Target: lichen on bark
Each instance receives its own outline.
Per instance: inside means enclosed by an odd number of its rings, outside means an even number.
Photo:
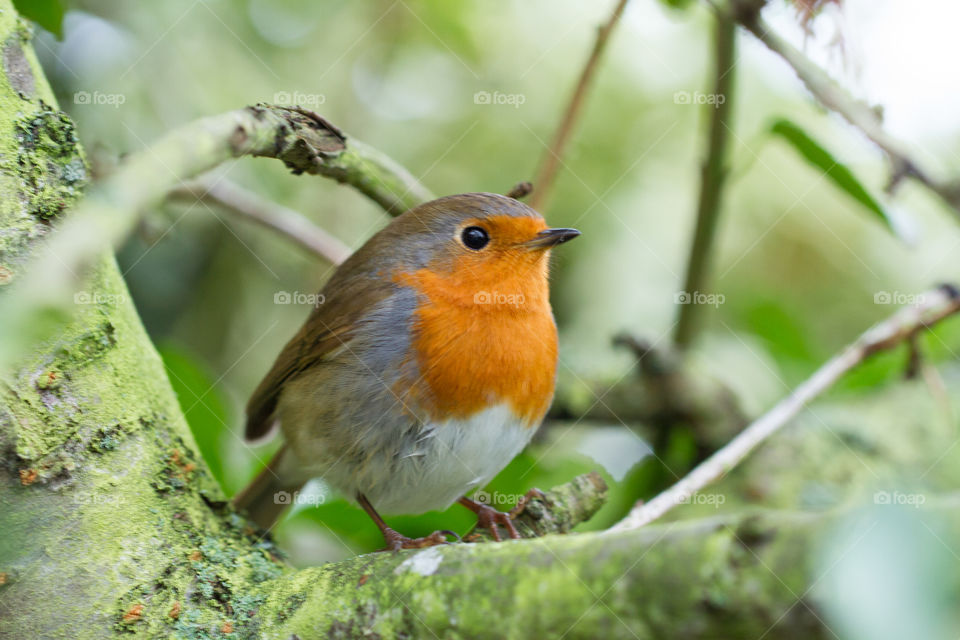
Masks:
[[[29,42],[30,28],[11,11],[4,11],[0,18],[0,33],[3,37],[2,54],[3,72],[0,76],[0,188],[6,196],[0,202],[0,287],[12,280],[16,265],[23,258],[31,243],[49,231],[49,222],[77,198],[87,181],[88,171],[72,122],[67,115],[55,108],[52,94],[45,82]]]
[[[288,570],[274,547],[228,509],[225,500],[200,459],[157,354],[144,331],[112,256],[102,255],[85,277],[68,321],[51,340],[33,350],[0,385],[0,506],[3,532],[0,539],[0,637],[101,638],[132,631],[151,637],[218,638],[257,637],[258,620],[253,614],[262,596],[254,594],[255,586]],[[57,215],[78,198],[88,175],[72,122],[58,109],[26,39],[27,33],[7,0],[0,2],[0,39],[4,39],[4,70],[0,81],[0,286],[12,280],[33,244],[51,229]]]
[[[87,182],[88,171],[78,141],[73,123],[67,115],[53,108],[41,100],[36,111],[17,119],[15,126],[18,152],[16,161],[24,188],[25,206],[28,212],[45,220],[58,216],[75,200]]]

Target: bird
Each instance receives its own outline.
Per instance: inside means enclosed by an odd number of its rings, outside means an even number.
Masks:
[[[310,479],[319,478],[358,504],[380,529],[389,551],[446,544],[458,534],[445,529],[420,538],[408,538],[387,525],[383,516],[442,510],[457,502],[475,512],[479,524],[500,542],[499,525],[513,538],[520,537],[509,514],[466,496],[484,486],[527,446],[546,414],[554,396],[558,358],[558,334],[549,299],[549,257],[553,248],[580,235],[575,228],[549,228],[541,214],[515,198],[491,193],[469,193],[443,197],[417,206],[393,219],[339,266],[320,292],[318,303],[250,397],[246,410],[245,439],[256,442],[282,432],[283,444],[263,470],[234,500],[235,506],[266,530],[277,520],[294,492]]]

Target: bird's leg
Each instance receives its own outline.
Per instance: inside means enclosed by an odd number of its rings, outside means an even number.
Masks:
[[[363,494],[358,493],[356,498],[359,504],[375,523],[383,535],[386,542],[385,550],[397,551],[404,549],[424,548],[448,543],[447,536],[452,536],[459,541],[459,536],[454,532],[447,530],[436,531],[428,536],[419,538],[412,538],[406,537],[389,527]]]

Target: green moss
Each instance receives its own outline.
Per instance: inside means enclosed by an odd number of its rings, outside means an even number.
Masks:
[[[0,477],[0,503],[4,504],[4,536],[0,536],[1,570],[33,577],[37,563],[58,568],[57,588],[28,583],[4,588],[15,593],[21,615],[14,621],[0,621],[0,633],[21,637],[75,637],[79,620],[90,637],[133,634],[142,637],[257,638],[261,618],[255,614],[263,599],[256,587],[288,571],[278,551],[231,511],[202,461],[167,381],[163,365],[144,332],[112,258],[104,256],[85,288],[109,296],[106,303],[77,305],[76,315],[54,342],[23,365],[6,392],[0,390],[0,441],[12,435],[9,464],[14,474]],[[16,471],[33,468],[37,475],[31,486],[22,486]],[[136,603],[144,606],[135,620],[125,616]],[[40,537],[35,522],[47,520]],[[57,617],[46,614],[52,606],[58,610]]]
[[[33,25],[29,20],[18,15],[16,15],[16,24],[14,32],[14,37],[18,38],[22,45],[29,45],[34,34]]]
[[[86,184],[88,173],[73,123],[66,114],[51,107],[41,100],[37,111],[16,120],[14,130],[18,147],[16,159],[16,168],[20,176],[26,209],[33,215],[46,220],[54,218],[64,211],[78,196]]]

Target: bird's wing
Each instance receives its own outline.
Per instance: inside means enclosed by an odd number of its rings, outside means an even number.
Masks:
[[[246,440],[255,440],[263,437],[270,432],[273,422],[273,415],[284,383],[305,370],[322,364],[328,356],[349,343],[364,317],[370,310],[396,290],[396,286],[389,282],[366,281],[359,287],[341,287],[336,294],[325,293],[328,297],[311,314],[296,335],[287,343],[270,370],[253,393],[246,407],[247,420],[245,431]]]

